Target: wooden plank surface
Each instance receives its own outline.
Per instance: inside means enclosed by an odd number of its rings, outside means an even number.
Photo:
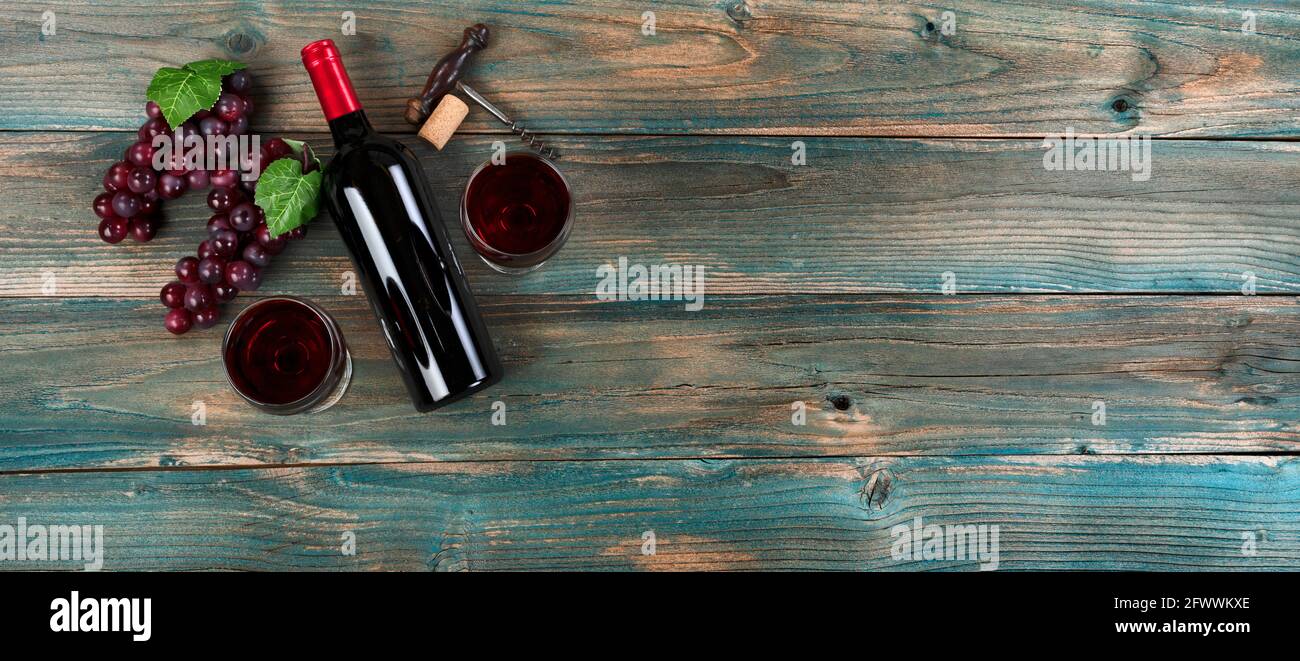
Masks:
[[[0,469],[296,464],[318,462],[916,454],[1295,452],[1300,446],[1300,306],[1292,297],[746,297],[711,300],[700,312],[686,312],[680,303],[604,303],[576,298],[488,297],[481,302],[508,376],[492,390],[429,416],[411,408],[363,296],[320,299],[340,320],[357,368],[350,392],[333,410],[307,416],[276,417],[259,414],[236,397],[223,380],[217,330],[174,338],[161,330],[161,307],[154,301],[95,299],[11,299],[0,301]],[[806,402],[806,425],[794,425],[792,405]],[[495,401],[505,403],[505,426],[491,423]],[[204,405],[205,426],[193,425],[195,401]],[[1104,424],[1093,424],[1098,400],[1106,405]]]
[[[1259,293],[1300,291],[1300,144],[1161,140],[1153,147],[1151,179],[1140,183],[1124,172],[1056,172],[1043,169],[1041,141],[807,139],[807,165],[792,166],[790,140],[765,138],[576,138],[557,141],[566,154],[561,166],[577,192],[577,225],[566,247],[542,271],[520,278],[501,277],[477,262],[459,226],[458,203],[467,173],[490,156],[493,137],[457,137],[444,153],[412,140],[433,183],[446,224],[477,293],[593,294],[603,263],[688,264],[705,267],[707,294],[904,292],[939,293],[945,273],[953,273],[957,292],[1239,292],[1249,272]],[[175,259],[195,251],[210,212],[198,194],[166,205],[167,223],[152,243],[104,245],[95,234],[96,220],[89,208],[102,173],[127,145],[121,134],[0,133],[0,185],[11,201],[0,209],[0,296],[43,296],[52,276],[61,296],[153,296],[168,281]],[[306,242],[296,245],[269,271],[262,293],[336,294],[350,262],[329,218],[320,217]],[[328,137],[306,136],[328,154]]]
[[[1300,569],[1300,249],[1300,8],[1294,2],[975,0],[951,8],[928,3],[789,0],[523,3],[503,0],[158,4],[154,1],[9,3],[0,31],[0,392],[0,522],[105,525],[107,569],[974,569],[973,562],[897,562],[890,557],[893,525],[999,525],[1001,569]],[[468,23],[489,22],[497,37],[469,77],[474,87],[559,145],[578,203],[578,224],[567,247],[543,271],[518,279],[491,274],[473,258],[455,219],[463,178],[507,135],[478,110],[444,153],[408,140],[421,157],[510,376],[496,388],[435,414],[416,414],[406,400],[363,296],[340,295],[350,263],[327,217],[273,266],[261,293],[310,296],[339,316],[357,364],[349,396],[325,414],[285,418],[257,415],[224,385],[215,330],[174,339],[163,332],[157,294],[176,258],[193,252],[208,213],[197,195],[168,206],[168,224],[152,244],[103,245],[88,202],[142,120],[143,91],[156,68],[208,56],[251,63],[262,135],[307,138],[328,155],[320,112],[297,57],[301,44],[328,36],[339,42],[372,119],[384,130],[410,134],[399,108]],[[706,267],[705,305],[596,301],[597,268],[619,260]],[[1047,172],[1041,136],[1065,132],[1155,136],[1149,181],[1120,172]],[[356,12],[357,35],[339,34],[343,11]],[[357,534],[357,556],[339,553],[344,532]],[[506,403],[506,425],[491,424],[492,402]],[[807,165],[791,164],[793,142],[805,143]],[[806,402],[806,425],[792,424],[792,403]],[[57,34],[41,34],[44,12],[55,12]],[[962,295],[938,296],[947,272]],[[644,532],[656,534],[656,554],[642,555]],[[655,12],[655,34],[643,34],[645,10]],[[1264,297],[1236,296],[1247,281]]]
[[[860,458],[809,460],[721,460],[407,464],[248,470],[57,473],[0,476],[0,521],[24,517],[29,525],[103,525],[104,569],[117,570],[358,570],[627,570],[974,570],[974,560],[893,560],[891,549],[898,524],[998,526],[998,569],[1273,570],[1300,569],[1300,463],[1292,458],[1148,457]],[[18,568],[80,568],[81,563],[5,563]],[[355,535],[355,556],[340,552],[348,532]],[[654,534],[654,555],[643,555],[646,532]]]
[[[339,42],[370,114],[387,130],[402,130],[400,104],[419,89],[434,60],[457,43],[461,29],[476,20],[492,24],[497,36],[472,75],[474,86],[538,131],[579,133],[726,133],[1013,136],[1058,133],[1071,125],[1079,132],[1110,133],[1137,131],[1169,136],[1283,137],[1300,135],[1299,8],[1288,0],[1263,0],[1241,5],[1208,0],[1154,3],[1123,0],[982,0],[943,5],[909,2],[754,0],[747,1],[522,3],[512,0],[425,3],[412,1],[208,3],[168,7],[152,2],[120,0],[112,2],[10,2],[0,31],[1,129],[126,129],[140,125],[143,91],[156,68],[206,57],[238,58],[251,64],[263,91],[257,126],[300,131],[319,130],[324,124],[299,61],[299,48],[312,39],[331,37]],[[483,112],[475,112],[466,129],[501,131]],[[342,35],[343,11],[356,13],[356,35]],[[42,15],[55,11],[57,34],[42,35]],[[643,34],[647,10],[655,12],[654,35]],[[1254,32],[1243,32],[1246,9],[1255,13]],[[953,30],[946,29],[944,10],[953,10]]]

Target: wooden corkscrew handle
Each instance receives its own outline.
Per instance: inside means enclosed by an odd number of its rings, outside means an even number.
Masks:
[[[468,68],[469,62],[473,55],[487,46],[489,35],[488,27],[480,23],[465,29],[461,45],[437,61],[429,75],[423,89],[419,95],[408,100],[404,118],[410,124],[417,127],[422,125],[434,108],[447,93],[452,90]]]

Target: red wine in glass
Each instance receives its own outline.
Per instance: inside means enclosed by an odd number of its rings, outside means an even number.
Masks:
[[[351,373],[351,361],[346,345],[335,321],[320,308],[306,301],[290,297],[275,297],[253,303],[236,317],[227,332],[223,344],[223,360],[229,383],[246,401],[269,413],[286,414],[324,410],[339,400],[346,389]]]
[[[504,273],[523,273],[538,268],[562,246],[569,233],[574,216],[571,188],[553,163],[534,152],[518,151],[506,155],[504,164],[484,163],[472,174],[462,197],[461,212],[462,226],[472,246],[490,267]]]

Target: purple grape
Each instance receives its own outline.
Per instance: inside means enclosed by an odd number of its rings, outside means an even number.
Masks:
[[[224,283],[220,283],[213,286],[213,292],[217,299],[222,302],[226,302],[234,299],[240,291],[236,288]]]
[[[178,281],[174,281],[163,286],[160,292],[160,300],[164,306],[175,309],[183,307],[184,303],[184,297],[187,289],[185,285]]]
[[[201,262],[206,259],[216,254],[213,249],[211,244],[211,240],[203,240],[198,246],[196,252],[196,256]]]
[[[207,188],[210,183],[210,176],[208,171],[204,170],[194,170],[186,174],[188,190],[201,190]]]
[[[203,152],[194,150],[186,150],[183,152],[180,150],[174,150],[170,158],[164,162],[164,172],[180,177],[184,176],[192,169],[186,163],[186,157],[191,154],[198,155],[200,163],[203,158]]]
[[[216,324],[220,317],[220,312],[216,304],[196,311],[192,314],[193,324],[200,329],[210,328]]]
[[[221,119],[227,122],[232,122],[239,118],[243,117],[243,100],[238,95],[227,92],[221,94],[213,108],[213,112]]]
[[[156,186],[157,176],[151,168],[138,166],[131,171],[128,180],[127,187],[132,193],[143,194],[152,189]]]
[[[209,284],[216,284],[224,281],[226,260],[219,256],[213,255],[201,260],[197,270],[200,281]]]
[[[154,216],[157,214],[159,207],[158,199],[155,191],[151,190],[143,194],[139,195],[141,202],[140,210],[137,216]]]
[[[101,220],[98,229],[99,236],[104,241],[111,244],[115,244],[120,242],[127,236],[129,228],[129,221],[124,218],[114,216]]]
[[[259,269],[245,261],[235,261],[229,263],[226,268],[226,283],[243,291],[256,291],[260,285],[261,273]]]
[[[182,138],[187,137],[191,135],[200,136],[202,135],[200,128],[200,119],[192,118],[182,123],[180,127],[180,134]]]
[[[285,141],[281,138],[276,138],[272,139],[262,146],[261,151],[263,156],[262,161],[263,166],[293,153],[292,147]]]
[[[251,75],[245,70],[237,70],[229,75],[225,80],[225,84],[231,91],[244,96],[251,88]]]
[[[305,238],[307,231],[306,226],[301,225],[296,227],[288,233],[289,238],[293,240],[297,240]]]
[[[170,332],[176,335],[181,335],[188,331],[192,327],[193,321],[191,313],[187,310],[183,308],[171,309],[166,315],[164,323],[166,329]]]
[[[176,199],[183,195],[188,186],[187,180],[181,176],[165,173],[158,177],[158,183],[156,189],[160,197],[164,199]]]
[[[170,174],[174,176],[185,176],[186,171],[182,157],[178,154],[174,152],[170,154],[164,154],[162,161],[162,172]]]
[[[199,124],[199,129],[202,134],[206,136],[217,136],[226,135],[229,131],[229,124],[225,121],[218,117],[210,116],[203,119]]]
[[[128,176],[135,166],[125,161],[116,161],[110,168],[110,172],[113,172],[115,178],[124,178]]]
[[[137,216],[130,221],[129,228],[130,237],[137,242],[146,243],[152,240],[156,234],[158,223],[156,218],[148,216]]]
[[[243,202],[231,208],[228,215],[231,226],[236,230],[242,232],[248,232],[254,229],[257,225],[257,217],[254,205],[247,202]]]
[[[145,108],[147,117],[153,119],[162,117],[162,112],[160,106],[154,101],[150,100],[146,104]]]
[[[115,193],[108,192],[98,194],[93,200],[92,208],[96,216],[102,219],[106,219],[114,215],[112,207],[112,200]]]
[[[241,116],[229,122],[229,135],[244,135],[248,133],[249,127],[249,122],[247,117]]]
[[[155,152],[151,144],[144,142],[135,142],[127,150],[127,160],[134,165],[141,167],[152,167],[152,162]]]
[[[208,206],[214,211],[220,213],[228,211],[234,206],[240,202],[242,196],[231,188],[218,186],[214,182],[214,187],[209,193],[207,199]]]
[[[128,180],[133,167],[131,164],[124,161],[119,161],[110,166],[104,178],[103,183],[105,190],[112,193],[127,189]]]
[[[149,119],[141,128],[138,133],[139,142],[145,142],[152,144],[153,138],[162,134],[170,133],[171,130],[164,118],[160,117]]]
[[[211,216],[207,223],[207,228],[209,237],[214,236],[217,231],[231,229],[227,215],[218,213]]]
[[[141,200],[137,195],[127,190],[121,190],[114,194],[112,206],[115,214],[123,218],[131,218],[135,216],[139,213],[141,205]]]
[[[269,265],[271,258],[270,253],[256,241],[252,241],[245,246],[242,253],[243,260],[259,268],[263,268]]]
[[[213,253],[226,259],[233,259],[238,251],[239,243],[239,238],[237,233],[233,230],[219,230],[211,235],[211,237],[208,241],[212,249]]]
[[[287,244],[287,236],[273,236],[268,227],[264,224],[260,224],[255,230],[255,236],[258,243],[264,247],[269,254],[273,256],[281,253],[285,248]]]
[[[215,303],[215,296],[208,285],[199,283],[188,286],[184,299],[185,303],[185,308],[193,312],[203,308],[209,307]]]
[[[254,113],[254,105],[251,97],[246,96],[242,97],[243,105],[243,114],[246,116],[252,116]]]
[[[180,259],[176,264],[174,269],[178,278],[182,283],[189,284],[199,283],[197,272],[198,258],[191,256],[187,256]]]
[[[210,173],[210,178],[211,184],[215,187],[229,188],[234,186],[237,182],[239,177],[237,171],[232,169],[227,169],[223,170],[217,170]]]

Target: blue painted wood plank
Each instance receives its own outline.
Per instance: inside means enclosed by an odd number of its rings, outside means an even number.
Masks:
[[[557,143],[567,156],[560,164],[576,191],[576,226],[565,248],[543,270],[522,278],[504,278],[478,263],[459,224],[459,196],[471,170],[490,157],[494,137],[461,135],[442,152],[414,143],[440,202],[442,216],[476,292],[487,294],[567,294],[594,297],[601,267],[620,263],[693,265],[705,268],[705,295],[791,293],[942,292],[949,273],[956,293],[1126,292],[1135,293],[1239,293],[1249,281],[1258,293],[1300,293],[1300,144],[1160,140],[1152,147],[1150,180],[1134,181],[1133,172],[1045,171],[1042,141],[808,139],[806,165],[792,165],[791,139],[719,137],[564,139]],[[156,296],[177,258],[195,251],[210,212],[199,195],[166,204],[165,223],[153,243],[106,246],[98,238],[90,205],[104,171],[127,145],[118,134],[0,134],[0,186],[10,198],[1,218],[0,296],[41,296],[51,275],[63,296]],[[322,215],[305,243],[296,244],[270,269],[261,292],[315,296],[337,294],[350,262],[330,220]],[[329,154],[327,136],[303,136]]]
[[[0,129],[132,129],[139,125],[145,87],[156,68],[210,56],[248,61],[259,81],[259,125],[271,130],[319,130],[323,123],[297,54],[309,40],[330,36],[339,42],[371,116],[388,130],[403,130],[401,104],[420,88],[433,62],[457,43],[463,27],[480,20],[495,28],[495,38],[470,76],[475,87],[537,131],[581,133],[761,133],[776,134],[1025,136],[1062,132],[1066,126],[1092,133],[1144,132],[1177,137],[1293,137],[1300,134],[1297,62],[1300,58],[1300,9],[1279,0],[1241,5],[1211,0],[1153,3],[1118,0],[969,0],[949,7],[917,2],[860,3],[801,0],[561,3],[506,0],[442,3],[389,0],[332,3],[285,1],[188,5],[183,12],[159,12],[155,2],[116,0],[91,3],[9,2],[10,21],[0,31]],[[502,132],[484,112],[474,112],[466,129]],[[343,34],[343,11],[355,13],[355,35]],[[56,33],[42,34],[44,12],[54,11]]]
[[[727,460],[459,463],[282,468],[257,470],[84,472],[0,476],[0,524],[102,526],[104,570],[575,570],[976,570],[980,565],[1001,570],[1300,570],[1300,466],[1294,458],[1211,457],[1041,457],[855,458],[809,460]],[[919,519],[922,527],[940,526],[948,545],[941,560],[901,546]],[[955,526],[986,526],[978,560],[955,555]],[[0,568],[79,569],[83,561],[0,562]],[[348,538],[355,538],[355,555],[343,551]]]
[[[505,381],[480,395],[433,414],[419,414],[410,406],[366,302],[355,296],[316,299],[341,322],[356,364],[353,386],[339,405],[321,414],[280,417],[257,413],[228,389],[219,360],[220,331],[194,331],[178,339],[164,332],[158,302],[103,299],[0,299],[0,470],[402,461],[763,456],[1290,452],[1300,447],[1300,304],[1283,297],[732,297],[711,299],[696,313],[677,302],[603,303],[567,297],[484,297],[480,303],[507,370]],[[493,425],[493,402],[505,405],[505,425]],[[192,424],[196,403],[203,403],[204,425]]]

